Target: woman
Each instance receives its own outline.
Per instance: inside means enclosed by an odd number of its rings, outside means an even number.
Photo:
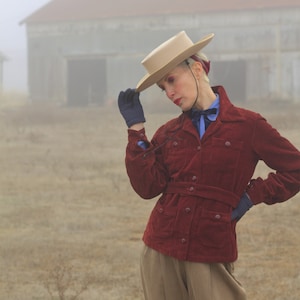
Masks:
[[[142,198],[149,199],[161,195],[150,216],[143,238],[145,245],[141,258],[141,273],[145,298],[151,300],[246,300],[245,290],[233,275],[233,263],[237,258],[236,231],[236,223],[252,206],[261,203],[272,204],[285,201],[298,193],[300,185],[300,153],[293,145],[268,124],[264,118],[256,113],[236,107],[231,103],[222,86],[210,87],[208,76],[209,70],[209,61],[200,50],[213,39],[213,33],[194,44],[183,30],[154,50],[142,61],[147,73],[135,88],[120,92],[118,100],[119,109],[128,127],[128,143],[126,151],[126,168],[133,188]],[[147,139],[144,128],[145,118],[138,94],[153,84],[157,84],[172,102],[180,108],[181,114],[158,129],[151,141]],[[264,179],[260,178],[252,179],[255,168],[259,160],[263,160],[267,165],[276,171]]]

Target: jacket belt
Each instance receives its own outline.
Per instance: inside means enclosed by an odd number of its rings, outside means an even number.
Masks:
[[[230,206],[236,207],[239,202],[240,197],[230,191],[222,189],[217,187],[204,185],[187,182],[170,182],[167,187],[164,193],[168,193],[177,194],[188,196],[195,196],[200,197],[205,199],[209,199],[221,202]]]

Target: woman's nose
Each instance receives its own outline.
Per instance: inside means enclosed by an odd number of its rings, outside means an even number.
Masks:
[[[165,91],[168,98],[172,100],[174,96],[175,92],[174,94],[174,89],[170,87],[166,87],[168,88],[165,88]]]

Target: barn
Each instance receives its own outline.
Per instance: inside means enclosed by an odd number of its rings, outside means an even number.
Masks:
[[[28,51],[28,81],[30,98],[34,102],[46,101],[71,105],[84,105],[95,104],[102,105],[115,100],[120,89],[135,86],[137,82],[145,73],[140,63],[146,54],[156,46],[181,30],[185,30],[194,41],[211,32],[215,33],[214,41],[205,48],[205,52],[212,62],[211,77],[212,84],[221,84],[226,87],[232,100],[236,102],[263,101],[273,101],[300,102],[300,0],[255,0],[251,1],[233,0],[224,1],[218,0],[203,1],[199,0],[180,1],[156,0],[53,0],[20,22],[26,27]],[[145,97],[157,97],[157,89],[151,89],[145,93]]]

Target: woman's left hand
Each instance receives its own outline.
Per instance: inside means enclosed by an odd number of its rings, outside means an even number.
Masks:
[[[250,198],[247,193],[244,193],[240,200],[240,201],[237,207],[232,211],[231,220],[235,220],[239,221],[243,216],[253,205],[253,204]]]

